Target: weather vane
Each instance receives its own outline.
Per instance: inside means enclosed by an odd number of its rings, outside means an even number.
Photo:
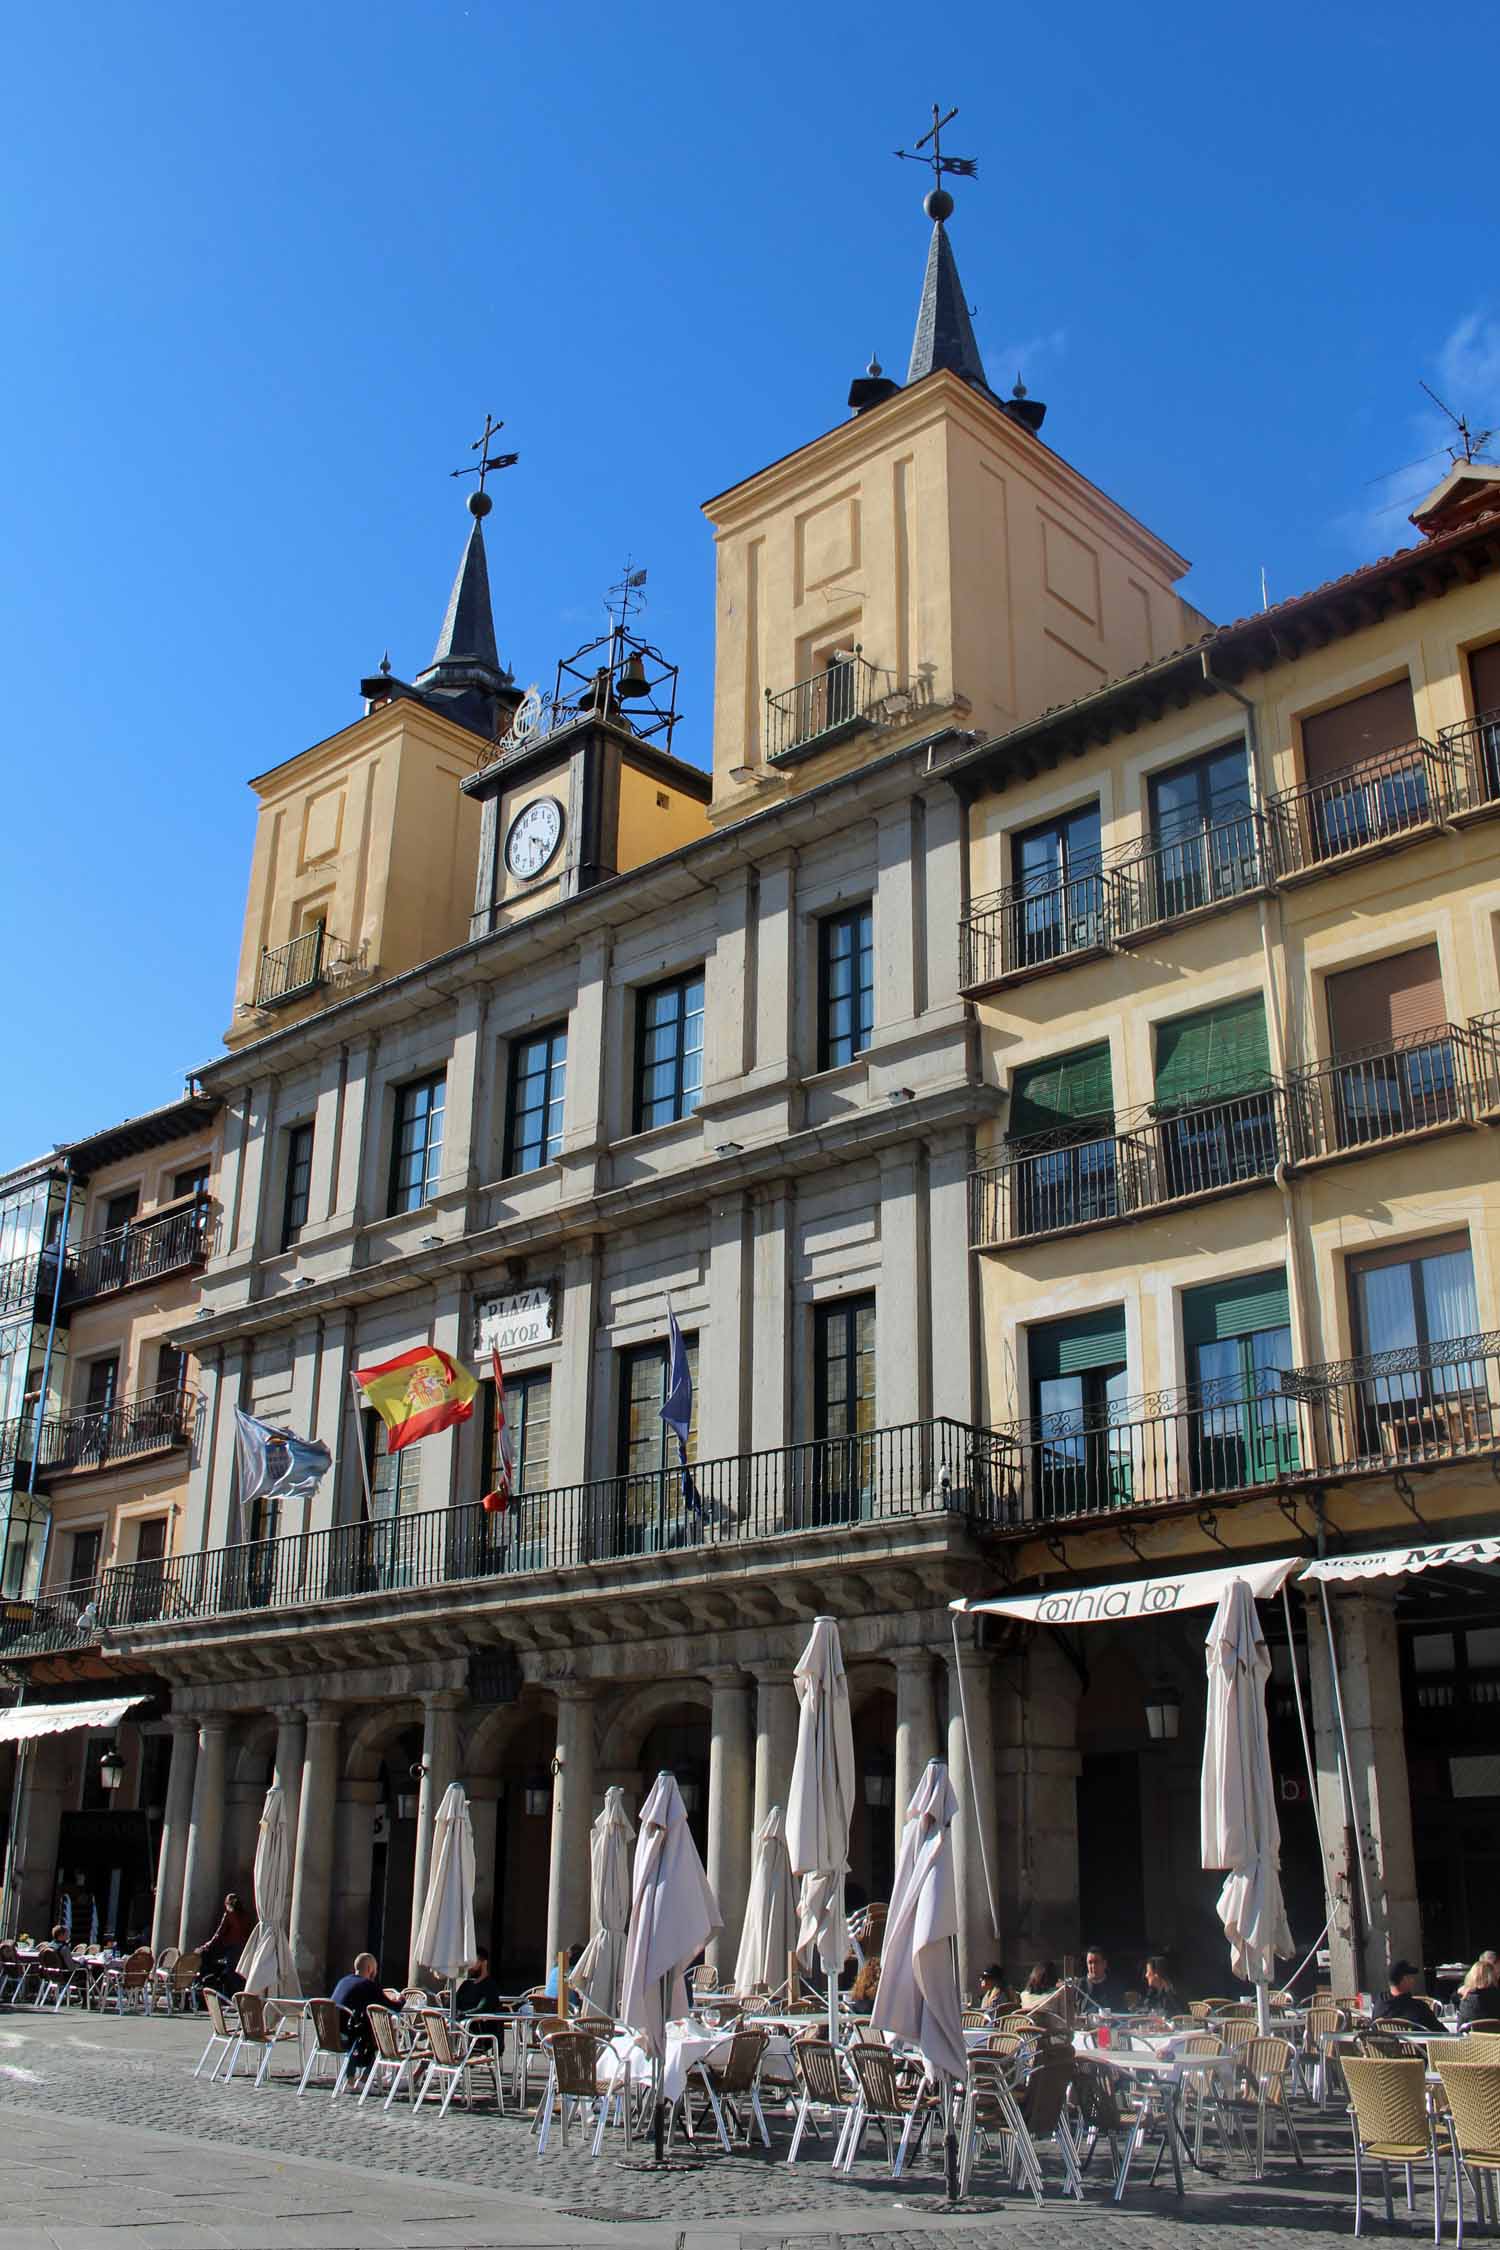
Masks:
[[[899,159],[918,162],[930,167],[934,176],[934,189],[928,195],[941,198],[946,207],[942,212],[929,209],[929,216],[946,217],[952,210],[952,201],[942,186],[943,174],[976,178],[978,168],[977,159],[944,155],[941,150],[941,132],[959,113],[956,105],[945,114],[940,113],[940,105],[933,103],[931,128],[914,145],[912,150],[899,149],[894,152]]]
[[[627,557],[621,580],[609,589],[606,604],[612,627],[622,632],[627,628],[632,611],[642,610],[646,605],[645,587],[648,575],[646,568],[632,566],[631,558]]]
[[[518,463],[518,453],[489,454],[490,441],[504,426],[503,421],[494,420],[487,410],[484,430],[480,439],[472,444],[470,450],[480,455],[478,463],[457,468],[449,473],[456,478],[474,474],[478,479],[477,491],[469,496],[468,505],[471,513],[478,519],[490,511],[492,503],[485,491],[485,478],[488,473],[505,469]]]

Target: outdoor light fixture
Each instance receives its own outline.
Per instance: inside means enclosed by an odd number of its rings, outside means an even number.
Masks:
[[[394,1813],[396,1818],[403,1821],[416,1819],[419,1801],[416,1794],[411,1792],[397,1793],[394,1799]]]
[[[716,1144],[714,1152],[717,1157],[726,1158],[735,1156],[743,1152],[742,1145],[731,1140]]]
[[[117,1746],[112,1745],[100,1758],[100,1780],[104,1789],[112,1794],[120,1788],[125,1777],[126,1763]]]
[[[563,1771],[563,1761],[555,1754],[550,1762],[549,1772],[545,1774],[539,1772],[529,1779],[524,1788],[524,1805],[526,1814],[531,1817],[545,1817],[551,1810],[555,1778]]]
[[[444,1238],[438,1235],[429,1235],[421,1239],[421,1248],[430,1250],[443,1246]]]
[[[1154,1741],[1172,1741],[1178,1738],[1181,1715],[1181,1700],[1175,1689],[1162,1684],[1153,1691],[1152,1699],[1146,1704],[1146,1717],[1150,1739]]]
[[[871,1754],[863,1769],[863,1792],[866,1806],[873,1810],[890,1809],[894,1800],[894,1773],[890,1760],[878,1751]]]
[[[679,1779],[679,1790],[685,1812],[691,1816],[697,1811],[701,1800],[701,1790],[699,1782],[693,1777],[689,1776]]]
[[[913,1090],[905,1087],[898,1087],[888,1091],[887,1100],[893,1106],[898,1106],[916,1099]]]

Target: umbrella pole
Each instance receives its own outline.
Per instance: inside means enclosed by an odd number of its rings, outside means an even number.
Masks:
[[[653,2056],[653,2143],[654,2163],[659,2169],[665,2165],[665,2127],[664,2062],[665,2030],[670,2004],[670,1978],[662,1978],[660,1985],[660,1998],[662,2022],[662,2052]]]
[[[830,2043],[836,2046],[838,2042],[838,1970],[830,1969],[828,1973],[828,2032]]]
[[[944,2170],[947,2201],[951,2204],[957,2204],[959,2197],[959,2156],[956,2123],[956,2083],[945,2073],[940,2073],[939,2078],[944,2128]]]
[[[1269,1986],[1264,1982],[1256,1982],[1255,1989],[1257,2024],[1257,2030],[1263,2036],[1269,2034],[1271,2027],[1269,1999]]]

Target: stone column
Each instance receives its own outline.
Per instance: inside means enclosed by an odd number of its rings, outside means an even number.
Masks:
[[[222,1910],[221,1890],[229,1719],[213,1716],[200,1721],[183,1883],[183,1899],[177,1943],[184,1952],[205,1939],[217,1926]]]
[[[375,1820],[381,1801],[381,1785],[377,1780],[343,1782],[339,1795],[336,1816],[336,1840],[327,1967],[329,1984],[351,1966],[355,1954],[368,1946]]]
[[[278,1730],[274,1756],[273,1779],[282,1791],[289,1861],[295,1866],[296,1839],[300,1810],[302,1778],[305,1752],[305,1715],[299,1708],[284,1708],[278,1712]]]
[[[991,1845],[991,1865],[1007,1948],[998,1958],[1021,1965],[1077,1951],[1080,1933],[1077,1783],[1082,1764],[1077,1748],[1077,1709],[1083,1686],[1078,1674],[1056,1642],[1036,1632],[1024,1643],[1024,1686],[1019,1691],[1007,1676],[1000,1686],[1000,1747],[996,1761],[1000,1799],[998,1851]]]
[[[589,1836],[592,1815],[594,1748],[593,1688],[590,1682],[570,1682],[557,1685],[556,1772],[553,1779],[546,1950],[549,1967],[562,1947],[581,1945],[588,1938],[590,1861]]]
[[[899,1650],[893,1659],[896,1676],[896,1735],[895,1746],[894,1819],[897,1849],[908,1806],[928,1761],[939,1754],[933,1672],[934,1658],[932,1650],[920,1648]]]
[[[294,1960],[305,1994],[316,1995],[332,1984],[327,1956],[331,1905],[337,1808],[340,1716],[336,1707],[315,1702],[305,1706],[306,1736],[292,1893],[290,1938]]]
[[[413,1889],[410,1977],[415,1982],[418,1972],[415,1939],[425,1903],[432,1862],[436,1814],[446,1790],[457,1776],[458,1744],[457,1712],[464,1698],[457,1690],[442,1690],[425,1697],[422,1761],[423,1771],[419,1791]]]
[[[1391,1958],[1423,1959],[1420,1912],[1418,1907],[1393,1590],[1380,1586],[1355,1591],[1341,1588],[1327,1597],[1348,1741],[1350,1809],[1340,1777],[1340,1741],[1322,1593],[1308,1598],[1307,1619],[1314,1746],[1319,1785],[1319,1822],[1328,1859],[1328,1888],[1335,1905],[1334,1925],[1329,1934],[1331,1981],[1336,1991],[1380,1990]],[[1364,1946],[1358,1940],[1365,1917],[1360,1860],[1370,1905]]]
[[[757,1834],[772,1805],[779,1805],[785,1812],[795,1754],[798,1723],[798,1706],[791,1667],[772,1666],[756,1668],[756,1698],[754,1788],[752,1827]]]
[[[197,1723],[188,1716],[174,1716],[167,1721],[172,1745],[157,1874],[151,1935],[152,1951],[158,1954],[177,1940],[181,1923],[185,1867],[192,1810],[197,1752]]]
[[[731,1974],[737,1955],[750,1878],[754,1767],[751,1748],[751,1683],[738,1669],[726,1667],[709,1671],[712,1694],[708,1810],[708,1878],[719,1904],[723,1927],[708,1943],[706,1959],[724,1975]]]
[[[993,1881],[997,1863],[995,1756],[990,1659],[986,1651],[968,1650],[946,1655],[949,1686],[948,1765],[959,1808],[954,1824],[961,1992],[972,1992],[984,1967],[996,1951],[985,1871],[986,1860]],[[970,1743],[966,1746],[963,1715],[967,1707]]]

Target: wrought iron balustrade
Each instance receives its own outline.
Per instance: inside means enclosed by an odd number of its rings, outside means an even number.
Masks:
[[[116,1568],[106,1574],[100,1611],[110,1632],[150,1622],[299,1606],[365,1594],[493,1579],[537,1579],[578,1564],[608,1564],[659,1552],[679,1552],[950,1512],[979,1525],[1008,1520],[1015,1497],[1001,1483],[1009,1462],[988,1431],[941,1419],[732,1457],[638,1476],[620,1476],[524,1495],[500,1516],[474,1505],[395,1516]]]
[[[1120,860],[1117,872],[1120,894],[1119,930],[1123,936],[1245,896],[1266,886],[1269,874],[1261,814],[1248,806],[1200,827],[1152,839]]]
[[[1363,1050],[1334,1055],[1319,1065],[1289,1075],[1287,1096],[1293,1154],[1300,1161],[1384,1143],[1475,1117],[1494,1078],[1495,1046],[1483,1027],[1447,1023]]]
[[[57,1276],[58,1250],[54,1244],[43,1249],[8,1261],[0,1267],[0,1317],[48,1308]]]
[[[98,1582],[92,1579],[64,1586],[34,1601],[9,1603],[0,1612],[0,1659],[48,1654],[97,1645],[102,1636],[97,1604]]]
[[[1119,1115],[1071,1134],[1055,1133],[1006,1143],[998,1160],[970,1175],[970,1246],[985,1247],[1112,1222],[1187,1198],[1222,1192],[1272,1176],[1286,1148],[1284,1097],[1279,1086],[1268,1084],[1231,1095],[1188,1102],[1167,1111],[1152,1107]]]
[[[772,761],[870,722],[880,693],[877,670],[857,649],[804,680],[782,691],[765,690],[765,757]]]
[[[1287,875],[1314,870],[1369,846],[1428,830],[1443,817],[1451,801],[1451,759],[1447,750],[1420,738],[1349,768],[1275,793],[1267,799],[1267,813],[1278,872]]]
[[[193,1389],[172,1387],[133,1395],[104,1405],[44,1419],[38,1436],[36,1466],[38,1478],[64,1472],[98,1469],[132,1458],[192,1444],[198,1414],[198,1394]]]
[[[63,1300],[72,1306],[203,1265],[209,1252],[213,1207],[206,1194],[198,1194],[189,1202],[160,1214],[155,1214],[69,1247],[64,1258]]]
[[[1500,1450],[1500,1332],[1485,1332],[1384,1351],[1283,1373],[1279,1379],[1286,1394],[1315,1413],[1322,1427],[1325,1458],[1333,1465],[1350,1469],[1397,1468],[1493,1454]]]
[[[345,964],[353,957],[349,946],[329,933],[322,924],[317,924],[279,948],[262,950],[257,978],[255,1004],[263,1009],[291,1002],[313,990],[326,979],[330,969]]]
[[[1473,811],[1500,804],[1500,711],[1488,711],[1462,724],[1440,729],[1439,746],[1448,759],[1452,783],[1454,811]]]
[[[1037,971],[1109,948],[1120,920],[1119,877],[1114,871],[1097,864],[1046,885],[1028,881],[978,898],[961,922],[962,982],[966,989]]]

